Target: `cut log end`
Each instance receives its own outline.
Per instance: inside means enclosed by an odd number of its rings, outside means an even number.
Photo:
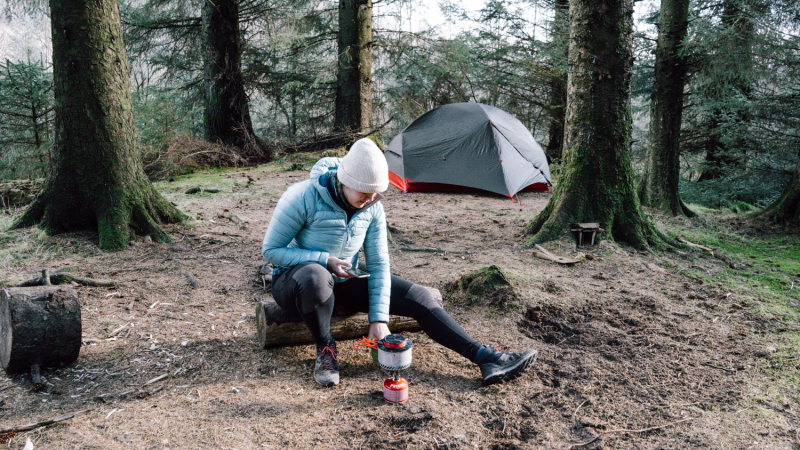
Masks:
[[[30,371],[33,365],[47,366],[61,363],[68,364],[78,359],[81,342],[81,313],[76,291],[72,286],[49,286],[5,289],[0,292],[0,366],[9,371]]]

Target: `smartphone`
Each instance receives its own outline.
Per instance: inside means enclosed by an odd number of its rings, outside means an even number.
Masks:
[[[359,269],[355,267],[341,267],[344,271],[356,278],[367,278],[371,275],[369,273]]]

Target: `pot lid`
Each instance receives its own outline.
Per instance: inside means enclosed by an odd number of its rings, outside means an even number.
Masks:
[[[397,353],[406,351],[411,349],[412,345],[412,341],[401,334],[390,334],[378,342],[378,347],[380,350],[392,353]]]

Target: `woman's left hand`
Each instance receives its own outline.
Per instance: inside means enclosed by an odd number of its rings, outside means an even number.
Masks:
[[[369,328],[368,339],[375,340],[379,340],[383,338],[391,333],[386,323],[382,322],[371,322]]]

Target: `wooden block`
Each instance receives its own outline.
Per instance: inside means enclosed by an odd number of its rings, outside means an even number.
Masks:
[[[274,300],[265,300],[256,305],[257,338],[260,346],[266,348],[314,343],[310,332],[300,316],[283,310]],[[331,319],[331,331],[335,339],[357,339],[368,334],[369,327],[368,314],[337,306]],[[407,331],[417,331],[421,329],[420,325],[412,318],[392,315],[388,327],[392,332]],[[440,292],[433,288],[428,288],[436,300],[441,304],[442,297]]]

